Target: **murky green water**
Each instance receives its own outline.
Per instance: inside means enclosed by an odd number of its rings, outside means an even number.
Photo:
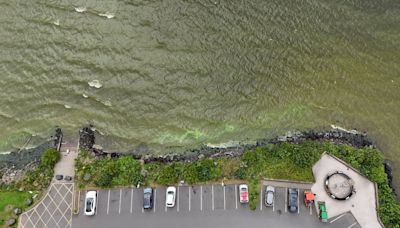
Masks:
[[[155,151],[176,148],[188,148],[207,143],[224,143],[233,140],[248,140],[281,133],[291,129],[306,129],[334,124],[347,128],[356,128],[369,133],[390,159],[400,166],[400,5],[398,0],[387,1],[367,0],[351,1],[311,0],[307,1],[279,0],[229,1],[216,0],[210,1],[175,0],[161,1],[130,0],[120,1],[52,1],[0,0],[0,152],[36,143],[49,134],[52,126],[58,125],[72,134],[85,124],[92,123],[103,133],[109,149],[127,150],[139,145],[146,145]],[[97,79],[103,87],[97,88],[88,85]]]

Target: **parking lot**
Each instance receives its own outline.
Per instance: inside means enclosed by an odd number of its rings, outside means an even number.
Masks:
[[[83,215],[84,207],[85,190],[80,193],[80,207],[79,214],[74,216],[72,222],[72,227],[83,227],[87,228],[96,227],[130,227],[133,225],[137,226],[156,227],[160,226],[167,227],[182,227],[186,226],[197,227],[244,227],[247,225],[258,226],[256,225],[264,226],[268,224],[272,227],[343,227],[354,228],[359,227],[354,218],[349,214],[345,214],[330,221],[324,224],[319,221],[314,207],[308,208],[303,204],[304,196],[304,189],[300,189],[298,198],[299,204],[297,213],[290,213],[287,209],[287,188],[281,187],[275,187],[275,203],[273,207],[264,207],[263,196],[258,203],[256,211],[251,211],[248,204],[243,204],[239,203],[239,194],[237,185],[198,185],[194,186],[177,186],[176,204],[174,208],[167,208],[165,205],[165,197],[166,187],[161,187],[154,189],[153,199],[154,199],[153,207],[150,211],[142,209],[143,199],[143,189],[128,188],[105,190],[99,190],[97,198],[98,203],[96,214],[90,217]],[[257,191],[263,194],[265,186]]]

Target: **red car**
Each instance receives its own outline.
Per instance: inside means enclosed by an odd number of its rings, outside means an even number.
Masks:
[[[248,186],[246,184],[242,184],[240,185],[239,186],[239,194],[240,200],[239,198],[240,203],[247,203],[249,202],[248,193]]]

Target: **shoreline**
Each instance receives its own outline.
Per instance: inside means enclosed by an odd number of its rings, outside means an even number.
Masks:
[[[376,148],[375,144],[365,133],[354,130],[349,130],[339,127],[331,125],[331,129],[322,130],[292,131],[280,136],[269,138],[259,139],[253,144],[239,144],[235,146],[225,147],[208,146],[204,145],[193,149],[189,149],[179,153],[157,154],[150,154],[144,150],[137,149],[126,152],[108,152],[103,150],[101,146],[96,144],[96,130],[91,125],[83,128],[79,131],[79,142],[80,148],[85,150],[95,157],[104,157],[108,156],[114,158],[121,156],[130,156],[145,163],[154,162],[168,163],[177,161],[190,162],[205,158],[233,157],[237,157],[241,155],[247,150],[252,150],[258,147],[286,142],[292,144],[297,144],[306,141],[329,141],[335,144],[343,144],[358,148],[362,148],[367,147]],[[56,148],[62,137],[62,133],[61,129],[57,127],[54,132],[48,140],[36,147],[32,148],[14,151],[7,154],[0,154],[0,172],[2,175],[1,184],[5,178],[9,182],[17,178],[28,170],[35,168],[43,151],[51,147]],[[392,168],[389,162],[385,160],[384,165],[386,174],[388,175],[389,185],[396,194],[392,181],[393,179]]]

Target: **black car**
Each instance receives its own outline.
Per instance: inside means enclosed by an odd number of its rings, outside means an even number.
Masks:
[[[298,191],[300,190],[293,188],[289,188],[288,191],[288,206],[289,212],[294,213],[296,213],[298,209]]]
[[[143,203],[143,208],[146,209],[151,209],[153,206],[153,189],[149,187],[143,190],[144,194]]]

